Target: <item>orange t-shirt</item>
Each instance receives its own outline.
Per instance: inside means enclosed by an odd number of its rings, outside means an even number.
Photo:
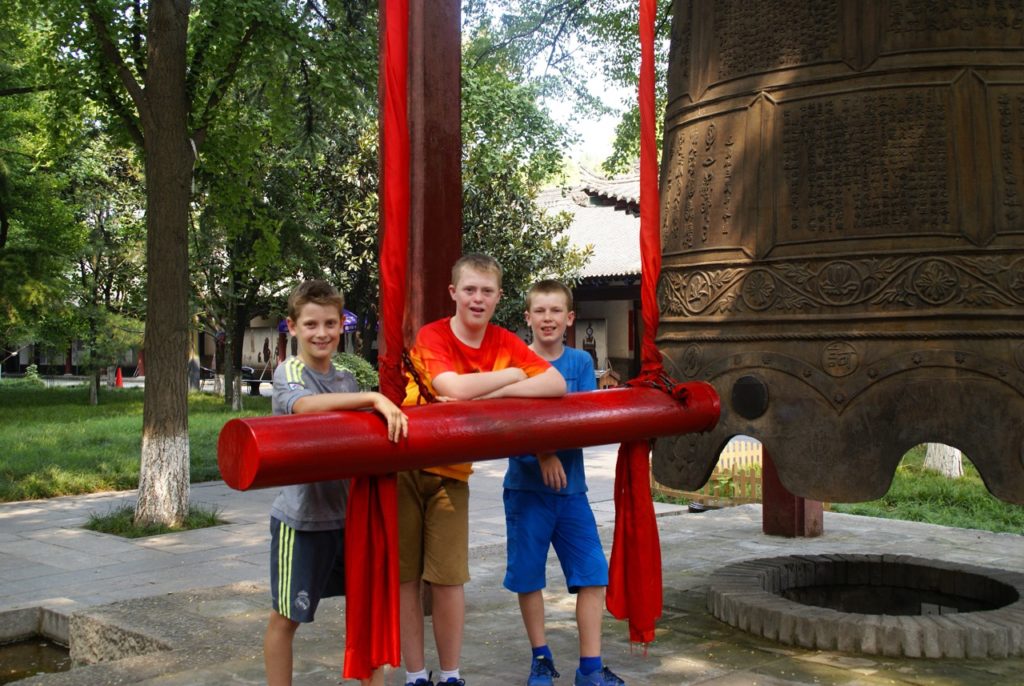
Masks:
[[[431,381],[438,375],[448,371],[460,374],[496,371],[511,367],[519,367],[529,378],[544,372],[552,366],[531,350],[523,341],[510,331],[492,324],[488,324],[480,348],[470,347],[457,338],[451,328],[449,316],[423,326],[419,331],[409,356],[420,379],[431,393],[437,395]],[[466,481],[473,470],[470,462],[426,469],[430,473]],[[404,405],[415,405],[426,401],[421,396],[416,381],[409,375]]]

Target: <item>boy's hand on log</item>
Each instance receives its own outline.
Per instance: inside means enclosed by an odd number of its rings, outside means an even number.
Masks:
[[[377,394],[373,404],[374,410],[381,414],[387,422],[388,439],[393,442],[398,442],[399,438],[404,438],[408,436],[408,418],[405,413],[385,396],[381,394]]]

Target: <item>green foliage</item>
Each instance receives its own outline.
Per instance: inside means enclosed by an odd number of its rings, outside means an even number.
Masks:
[[[310,247],[318,256],[307,261],[302,273],[308,277],[326,278],[344,293],[347,308],[360,315],[360,332],[363,340],[368,341],[376,337],[378,298],[377,242],[378,238],[378,129],[376,116],[368,112],[354,111],[336,120],[337,133],[324,148],[322,162],[305,170],[302,183],[308,194],[307,206],[310,210],[307,219],[310,225],[306,232],[310,239]]]
[[[295,278],[323,277],[338,285],[361,318],[364,340],[372,340],[377,320],[377,146],[376,101],[377,3],[366,0],[320,3],[262,3],[249,0],[195,0],[191,5],[187,51],[189,117],[198,154],[195,164],[191,243],[194,321],[210,333],[225,332],[237,356],[240,331],[254,315],[278,315]],[[8,329],[8,340],[45,340],[60,348],[72,337],[86,341],[90,366],[108,361],[126,341],[106,340],[103,332],[142,318],[145,271],[143,173],[136,157],[142,129],[136,105],[98,47],[96,29],[103,23],[132,76],[142,84],[147,67],[147,6],[119,0],[66,1],[15,0],[29,19],[18,24],[17,53],[26,73],[49,86],[9,121],[35,156],[25,163],[61,170],[52,176],[19,174],[9,159],[0,179],[34,179],[33,192],[52,203],[23,212],[12,245],[0,257],[5,289],[16,283],[21,295],[2,299],[25,326]],[[572,283],[586,256],[571,251],[559,234],[569,217],[545,217],[532,203],[539,187],[559,175],[568,134],[550,121],[538,103],[546,91],[543,83],[518,84],[519,59],[507,51],[487,54],[487,32],[467,30],[464,82],[465,249],[494,253],[506,267],[506,296],[497,320],[513,326],[520,322],[520,293],[535,277],[552,274]],[[39,260],[52,253],[47,264],[23,265],[17,260]]]
[[[275,17],[263,16],[255,26],[262,49],[251,53],[209,124],[207,142],[196,169],[197,213],[192,233],[192,275],[197,286],[195,310],[201,326],[211,333],[226,332],[232,367],[241,363],[240,335],[252,316],[282,314],[284,299],[297,278],[325,277],[348,291],[347,275],[364,267],[360,255],[337,271],[335,254],[347,245],[349,224],[344,221],[344,208],[363,204],[343,191],[317,181],[320,174],[333,171],[334,153],[361,138],[364,121],[373,121],[376,37],[376,3],[361,1],[322,5],[279,5]],[[219,22],[209,22],[192,33],[197,50],[225,29]],[[375,197],[373,193],[374,221],[360,232],[355,242],[375,245]],[[339,212],[325,212],[340,193]],[[375,293],[362,293],[356,298],[375,302]],[[375,155],[376,141],[368,149]]]
[[[345,352],[335,353],[333,360],[334,365],[352,373],[359,385],[360,389],[365,391],[374,390],[379,386],[378,372],[368,361],[356,354]]]
[[[45,382],[38,377],[34,378],[20,377],[13,378],[6,375],[0,382],[0,390],[28,387],[29,388],[37,388],[45,386]]]
[[[64,341],[77,340],[81,343],[80,364],[87,370],[96,370],[119,362],[127,351],[142,346],[145,279],[144,259],[145,241],[143,175],[134,150],[115,147],[108,136],[87,129],[82,136],[83,154],[69,168],[69,186],[64,195],[68,207],[72,209],[85,241],[76,257],[75,267],[69,280],[73,307],[55,310],[47,320],[53,332],[51,338],[62,336]]]
[[[687,505],[690,501],[687,499],[670,495],[660,491],[656,491],[652,493],[652,501],[659,503],[663,503],[677,505]]]
[[[67,169],[74,160],[72,151],[51,139],[49,103],[52,97],[41,69],[40,45],[46,38],[32,9],[16,1],[12,7],[5,6],[0,18],[0,90],[10,92],[0,97],[0,339],[13,344],[48,338],[44,318],[69,300],[66,275],[83,238],[61,196],[68,183]]]
[[[465,25],[482,39],[470,56],[472,64],[485,64],[494,61],[507,65],[514,81],[535,84],[543,98],[572,100],[578,119],[608,114],[609,108],[592,89],[598,74],[607,82],[622,87],[628,95],[620,108],[622,119],[618,126],[612,155],[603,165],[608,172],[623,172],[633,165],[639,153],[639,134],[636,98],[640,59],[638,3],[633,0],[467,0],[464,11]],[[666,102],[666,81],[672,2],[659,3],[655,39],[656,109],[663,112]],[[660,148],[661,120],[658,116],[658,139]]]
[[[560,173],[567,132],[552,121],[540,107],[536,87],[517,84],[491,61],[487,63],[468,60],[463,72],[463,250],[481,252],[494,256],[502,265],[504,295],[495,316],[495,322],[514,329],[522,324],[523,294],[536,278],[556,277],[574,286],[589,254],[572,249],[563,233],[572,219],[567,215],[549,216],[535,204],[535,198],[542,184]],[[481,47],[471,42],[466,52],[470,56]]]
[[[134,488],[138,486],[143,397],[142,389],[128,389],[107,395],[103,405],[89,406],[89,393],[85,386],[53,388],[24,388],[5,381],[0,384],[0,412],[5,418],[0,431],[0,502]],[[189,394],[189,428],[191,480],[196,483],[220,478],[216,460],[216,444],[222,424],[236,416],[261,416],[270,414],[270,398],[246,398],[246,412],[233,413],[219,399],[208,394]]]
[[[90,513],[89,518],[83,528],[102,533],[116,535],[127,538],[138,538],[217,526],[228,523],[220,515],[218,508],[207,508],[195,505],[190,506],[188,515],[180,527],[172,527],[160,524],[152,524],[136,525],[134,521],[134,505],[125,505],[112,509],[104,514]]]
[[[34,363],[26,367],[24,379],[28,384],[36,386],[43,386],[45,385],[38,373],[38,367]]]
[[[0,169],[4,169],[0,204],[11,222],[6,244],[0,246],[0,324],[3,337],[14,343],[32,341],[63,350],[73,338],[82,339],[92,359],[98,356],[96,331],[104,326],[107,313],[137,318],[142,309],[144,229],[142,218],[142,177],[132,151],[120,148],[98,129],[99,111],[77,92],[78,85],[64,83],[47,52],[53,48],[52,26],[46,19],[60,12],[53,6],[45,6],[46,14],[37,14],[34,2],[22,2],[20,19],[7,17],[7,27],[18,39],[0,54],[0,62],[8,56],[21,65],[17,71],[18,86],[37,89],[0,99],[0,138],[8,144],[0,147]],[[113,341],[107,331],[100,342],[109,349]]]

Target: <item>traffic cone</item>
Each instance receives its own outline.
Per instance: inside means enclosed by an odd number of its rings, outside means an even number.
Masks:
[[[122,373],[120,367],[117,367],[115,376],[115,380],[114,384],[115,388],[124,388]]]

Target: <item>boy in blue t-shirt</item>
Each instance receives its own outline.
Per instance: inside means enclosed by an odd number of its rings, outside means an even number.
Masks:
[[[510,457],[504,487],[507,534],[507,570],[503,586],[519,595],[520,609],[533,653],[527,686],[551,686],[558,675],[546,640],[543,591],[545,585],[548,548],[553,545],[562,567],[570,593],[577,594],[576,613],[581,657],[574,681],[575,686],[615,686],[625,683],[601,663],[601,624],[609,570],[587,495],[581,448],[554,453]],[[589,353],[563,346],[564,331],[574,320],[572,293],[563,283],[553,280],[540,280],[529,289],[526,298],[526,321],[534,333],[530,348],[553,365],[565,378],[569,393],[597,389],[593,363]]]

